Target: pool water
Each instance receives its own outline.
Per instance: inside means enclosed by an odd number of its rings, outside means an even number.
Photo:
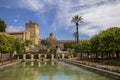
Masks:
[[[1,71],[0,72],[0,80],[114,80],[110,78],[96,73],[92,72],[76,66],[72,65],[62,62],[49,61],[47,62],[25,62],[17,65],[11,68]]]

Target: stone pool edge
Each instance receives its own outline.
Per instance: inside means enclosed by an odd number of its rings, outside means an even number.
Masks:
[[[119,80],[120,78],[120,74],[118,73],[106,70],[94,67],[82,64],[76,62],[71,60],[61,60],[64,62],[78,66],[89,70],[92,71],[93,71],[100,74],[113,78],[116,80]]]
[[[13,66],[21,62],[22,61],[14,61],[16,62],[11,62],[7,64],[3,65],[0,66],[0,71],[4,70]]]

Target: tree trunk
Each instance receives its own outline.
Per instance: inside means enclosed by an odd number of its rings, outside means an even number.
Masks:
[[[87,52],[87,58],[89,58],[89,52]]]
[[[108,52],[106,52],[106,60],[108,57]]]
[[[108,54],[109,56],[109,60],[111,58],[110,54],[110,50]]]
[[[96,59],[98,59],[98,55],[96,51]]]
[[[116,51],[116,58],[119,62],[120,56],[119,55],[119,51]]]
[[[1,56],[0,60],[0,63],[3,64],[2,56],[2,52],[0,58]]]
[[[77,38],[77,45],[79,42],[79,31],[78,26],[79,24],[77,22],[76,26]]]
[[[103,59],[103,50],[101,54],[101,59]]]
[[[77,36],[75,36],[75,41],[77,44]]]
[[[2,63],[2,53],[0,53],[0,63]]]
[[[82,60],[82,54],[81,52],[80,57]]]

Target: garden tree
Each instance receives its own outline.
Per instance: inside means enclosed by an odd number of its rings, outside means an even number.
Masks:
[[[15,45],[15,39],[12,37],[6,36],[9,46],[9,50],[8,48],[9,52],[8,53],[10,54],[9,59],[11,62],[13,55],[13,54],[15,50],[14,43]]]
[[[75,41],[77,41],[77,32],[74,32],[73,35],[75,37]]]
[[[98,59],[98,52],[100,52],[101,46],[101,40],[100,36],[96,35],[93,37],[92,37],[90,41],[91,41],[91,50],[93,53],[94,51],[96,55],[96,59]]]
[[[49,47],[51,44],[52,43],[48,40],[43,39],[42,38],[41,43],[43,46],[47,46],[48,49]]]
[[[5,34],[0,34],[0,49],[1,53],[14,53],[12,52],[17,51],[19,53],[23,52],[24,48],[24,43],[18,39],[16,39]]]
[[[117,56],[117,59],[119,59],[119,52],[120,52],[120,36],[119,35],[120,35],[120,28],[117,27],[110,28],[105,31],[101,32],[100,36],[102,37],[103,48],[104,48],[105,52],[108,52],[109,53],[109,59],[111,56],[110,56],[110,53],[116,53]],[[106,54],[107,54],[107,53]],[[108,56],[108,55],[107,56]]]
[[[15,45],[14,45],[15,44],[15,39],[5,34],[0,34],[0,51],[3,54],[3,53],[9,53],[10,54],[10,58],[9,59],[11,60],[13,53],[15,51]],[[2,56],[1,57],[2,57]],[[1,59],[2,59],[2,58]]]
[[[11,46],[10,45],[7,39],[7,36],[4,34],[0,34],[0,49],[1,53],[8,53]]]
[[[30,47],[28,46],[32,45],[32,40],[26,40],[24,43],[26,47]]]
[[[107,31],[103,32],[102,32],[100,36],[102,37],[102,39],[103,49],[106,54],[106,58],[108,58],[108,52],[109,54],[109,59],[110,57],[110,52],[114,50],[111,50],[114,48],[110,47],[114,44],[113,40],[114,38],[112,34],[111,34]],[[114,46],[113,45],[113,47],[114,47]]]
[[[79,33],[78,35],[79,31],[79,28],[78,30],[79,23],[83,22],[83,18],[81,16],[77,15],[76,15],[72,18],[71,22],[75,23],[76,27],[77,40],[78,41],[76,41],[78,45],[79,41]]]
[[[117,57],[117,61],[119,59],[120,45],[120,35],[119,37],[120,33],[120,28],[116,27],[112,27],[114,28],[110,28],[106,30],[101,32],[98,34],[94,36],[90,39],[91,43],[91,50],[96,53],[96,59],[98,56],[98,51],[100,53],[101,52],[102,53],[101,57],[103,58],[103,52],[107,53],[106,54],[106,58],[109,58],[110,60],[111,54],[112,53],[116,53]]]
[[[80,48],[79,50],[80,54],[80,55],[81,60],[84,52],[85,47],[84,49],[84,45],[83,41],[78,44]]]
[[[82,53],[87,53],[88,58],[89,56],[89,54],[91,50],[91,47],[90,40],[84,40],[85,41],[81,41],[79,44],[79,46],[81,54],[81,59],[82,57]]]
[[[76,55],[77,53],[76,52],[78,51],[75,51],[76,46],[75,42],[67,42],[65,43],[64,44],[64,50],[68,50],[71,51],[72,50],[73,51],[74,49],[74,53],[72,54]]]
[[[21,41],[19,39],[15,39],[15,46],[14,44],[16,52],[19,54],[26,52],[25,51],[25,44]]]
[[[120,28],[117,28],[116,26],[115,30],[116,28],[115,33],[115,45],[116,43],[115,47],[115,51],[117,58],[118,61],[120,58],[119,54],[120,52]]]
[[[0,50],[1,56],[0,60],[1,58],[0,62],[2,62],[2,53],[7,51],[7,49],[8,49],[6,44],[7,42],[7,38],[6,40],[5,35],[0,34]]]
[[[14,38],[7,36],[9,35],[4,34],[0,34],[0,43],[1,47],[4,47],[4,49],[1,49],[0,51],[3,53],[13,53],[15,49],[14,46]],[[7,47],[5,47],[5,46],[6,46]]]
[[[64,43],[64,49],[75,49],[76,45],[75,42],[68,42]]]
[[[116,27],[112,27],[114,28],[110,28],[106,30],[101,32],[98,34],[94,36],[89,40],[85,40],[81,42],[77,45],[75,45],[75,43],[68,42],[64,44],[64,48],[68,48],[75,49],[76,52],[79,52],[84,53],[82,52],[88,53],[88,56],[90,52],[92,52],[96,54],[96,59],[98,59],[98,53],[102,55],[101,56],[102,60],[105,53],[106,57],[106,58],[110,58],[111,57],[111,53],[116,53],[117,59],[118,61],[120,58],[119,54],[120,52],[120,35],[119,37],[120,33],[120,28]],[[81,55],[82,57],[82,54]]]
[[[1,19],[0,20],[0,32],[6,32],[6,26],[7,26],[5,22]]]

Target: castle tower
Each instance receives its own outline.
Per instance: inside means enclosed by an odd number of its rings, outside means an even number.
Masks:
[[[55,41],[56,41],[56,38],[55,38],[53,33],[51,32],[49,36],[48,40]]]
[[[26,24],[26,40],[32,40],[33,42],[33,44],[38,45],[39,43],[39,25],[37,23],[31,21],[27,23]],[[29,36],[28,37],[28,35],[29,35]]]

